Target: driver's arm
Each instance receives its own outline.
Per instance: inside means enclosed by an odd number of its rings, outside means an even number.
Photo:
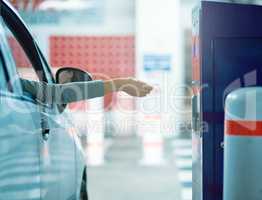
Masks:
[[[98,97],[100,97],[104,95],[104,82],[99,80],[84,82],[77,82],[61,84],[51,84],[43,82],[31,81],[32,80],[21,79],[22,88],[24,92],[24,93],[28,93],[34,98],[42,103],[49,104],[65,104],[93,98]]]
[[[31,81],[32,80],[21,79],[22,86],[24,93],[28,93],[34,97],[37,100],[43,103],[48,104],[65,104],[93,98],[98,97],[104,96],[106,94],[113,92],[122,91],[132,96],[137,97],[142,97],[147,95],[153,88],[153,87],[141,81],[137,80],[133,78],[119,78],[105,81],[98,80],[83,82],[76,82],[60,84],[51,84],[43,82]]]

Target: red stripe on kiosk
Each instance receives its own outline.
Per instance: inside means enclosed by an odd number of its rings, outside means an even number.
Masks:
[[[262,136],[262,121],[255,121],[233,120],[226,120],[225,123],[225,134],[234,136]]]

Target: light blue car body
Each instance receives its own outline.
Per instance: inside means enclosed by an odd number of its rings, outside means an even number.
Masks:
[[[0,131],[0,200],[69,200],[80,199],[80,191],[85,165],[83,154],[80,147],[77,135],[68,115],[64,112],[60,114],[56,105],[43,105],[23,93],[19,80],[13,81],[18,76],[15,63],[3,29],[4,21],[1,14],[0,35]],[[49,81],[53,80],[50,71],[45,69],[44,72]],[[44,137],[43,132],[47,131],[49,137]],[[8,77],[11,78],[11,83],[7,83]],[[6,5],[11,7],[7,2],[3,1]],[[14,10],[13,15],[17,15]]]

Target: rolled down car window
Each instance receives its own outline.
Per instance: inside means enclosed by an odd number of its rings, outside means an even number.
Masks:
[[[39,81],[39,79],[37,75],[34,70],[30,61],[26,55],[23,49],[17,40],[9,29],[3,23],[4,28],[5,36],[6,34],[8,44],[11,50],[12,56],[15,62],[17,71],[19,76],[22,78],[32,80]]]

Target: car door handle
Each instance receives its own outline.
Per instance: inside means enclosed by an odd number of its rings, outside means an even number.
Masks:
[[[50,130],[47,117],[42,113],[41,114],[41,122],[42,136],[45,141],[47,141],[49,137],[50,131]]]
[[[47,141],[49,137],[50,129],[48,128],[42,128],[42,136],[45,141]]]

